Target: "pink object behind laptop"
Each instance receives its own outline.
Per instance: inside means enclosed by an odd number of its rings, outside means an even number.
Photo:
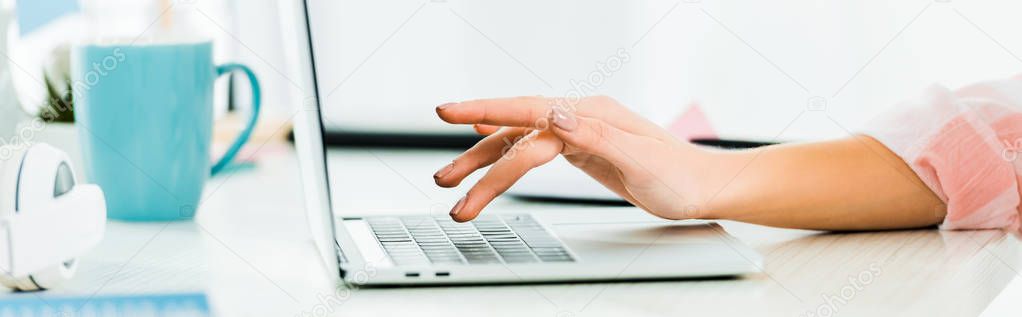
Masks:
[[[686,110],[673,121],[667,128],[672,134],[682,140],[702,139],[716,139],[718,136],[702,109],[697,103],[693,102],[688,106]]]

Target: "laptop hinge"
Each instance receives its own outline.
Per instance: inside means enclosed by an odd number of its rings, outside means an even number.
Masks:
[[[339,244],[334,240],[335,249],[335,253],[337,257],[338,268],[339,272],[338,273],[342,279],[344,278],[346,273],[343,267],[348,261],[348,260]]]

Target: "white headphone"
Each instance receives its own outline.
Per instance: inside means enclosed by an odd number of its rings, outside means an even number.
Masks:
[[[77,268],[76,257],[96,245],[102,237],[105,226],[106,208],[103,193],[97,185],[78,185],[66,153],[45,144],[36,144],[29,146],[0,146],[0,284],[17,290],[30,291],[52,288],[69,279]]]

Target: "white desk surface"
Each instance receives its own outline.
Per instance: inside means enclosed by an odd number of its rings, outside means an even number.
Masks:
[[[210,180],[196,221],[169,223],[132,223],[110,222],[104,241],[82,260],[77,277],[66,288],[42,294],[134,294],[152,292],[206,291],[220,316],[462,316],[621,316],[644,315],[667,316],[715,314],[809,316],[865,316],[880,313],[926,316],[978,315],[1022,269],[1019,239],[999,231],[947,232],[932,230],[837,234],[775,229],[724,221],[724,228],[765,255],[765,272],[738,279],[685,281],[362,289],[349,289],[329,283],[313,247],[302,208],[297,162],[290,147],[271,144],[264,150],[258,168]],[[347,206],[367,214],[406,211],[444,214],[464,189],[439,189],[432,184],[431,173],[454,156],[455,151],[345,150],[358,160],[342,165],[340,172],[362,182],[345,185],[361,194]],[[593,207],[524,201],[501,197],[490,210],[537,211],[555,208],[583,213],[590,208],[615,208],[623,212],[642,212],[629,207]],[[850,277],[866,279],[868,283],[850,282]]]

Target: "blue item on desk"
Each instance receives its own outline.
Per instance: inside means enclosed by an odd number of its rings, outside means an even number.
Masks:
[[[0,299],[0,317],[15,316],[31,317],[36,316],[159,316],[192,317],[211,316],[209,304],[204,293],[183,293],[177,294],[106,296],[84,296],[66,297],[36,296],[30,294],[18,295],[10,298]]]
[[[196,42],[157,37],[154,42],[85,43],[74,46],[71,55],[72,82],[85,84],[89,88],[75,95],[75,124],[78,129],[86,176],[102,187],[106,195],[108,218],[135,221],[167,221],[191,219],[200,200],[204,185],[211,175],[218,174],[236,155],[249,138],[257,121],[260,107],[260,90],[257,78],[249,67],[239,64],[215,64],[213,58],[213,43],[205,40]],[[252,96],[252,111],[246,126],[222,156],[214,163],[210,163],[212,138],[214,84],[217,78],[235,71],[243,72],[249,79]]]
[[[15,10],[18,17],[19,30],[19,34],[23,36],[41,28],[63,16],[81,11],[76,0],[52,0],[46,1],[30,0],[20,0],[16,2]]]

